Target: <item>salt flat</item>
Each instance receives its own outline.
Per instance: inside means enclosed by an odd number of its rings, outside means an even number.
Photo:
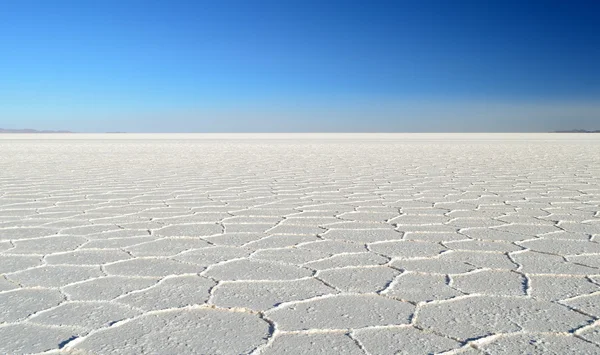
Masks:
[[[0,135],[0,354],[42,353],[59,354],[397,354],[520,354],[600,354],[600,134],[387,134],[177,135],[25,135]]]

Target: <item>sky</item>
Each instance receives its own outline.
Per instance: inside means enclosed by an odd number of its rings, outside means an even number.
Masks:
[[[0,2],[0,128],[62,129],[83,132],[540,132],[567,129],[600,129],[600,1],[459,1],[376,1],[337,1],[289,0],[281,1],[123,0],[81,1],[11,0]]]

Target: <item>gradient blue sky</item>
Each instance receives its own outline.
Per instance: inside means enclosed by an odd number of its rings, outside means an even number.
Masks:
[[[546,131],[573,128],[600,129],[600,1],[295,1],[129,1],[125,0],[53,1],[8,0],[0,3],[0,128],[65,129],[86,132],[122,131],[137,132],[303,132]]]

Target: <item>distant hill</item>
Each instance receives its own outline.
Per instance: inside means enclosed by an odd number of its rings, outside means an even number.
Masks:
[[[6,129],[0,128],[0,133],[72,133],[74,132],[63,130],[54,131],[52,130],[45,130],[25,129]]]
[[[568,130],[556,131],[553,133],[600,133],[600,130],[595,130],[591,131],[582,129],[575,129],[573,130]]]

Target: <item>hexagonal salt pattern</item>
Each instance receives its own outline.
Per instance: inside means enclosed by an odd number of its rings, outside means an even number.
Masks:
[[[594,135],[390,135],[129,136],[34,136],[0,136],[0,353],[5,354],[335,354],[600,354],[600,154],[600,140]]]

